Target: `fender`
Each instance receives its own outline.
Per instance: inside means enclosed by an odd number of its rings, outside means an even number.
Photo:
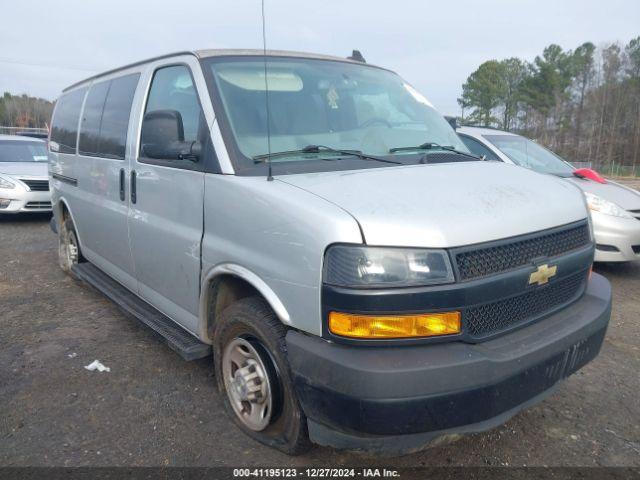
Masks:
[[[257,275],[251,271],[239,265],[231,263],[224,263],[216,266],[209,270],[202,280],[199,313],[200,320],[199,333],[200,340],[211,342],[207,331],[207,319],[208,285],[217,277],[224,274],[229,274],[239,278],[245,281],[251,285],[264,297],[280,320],[283,324],[291,325],[290,315],[283,304],[273,290]]]

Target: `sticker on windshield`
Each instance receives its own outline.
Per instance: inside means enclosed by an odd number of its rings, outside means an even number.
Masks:
[[[34,161],[45,161],[49,158],[45,155],[46,156],[38,155],[34,155],[33,158]]]
[[[331,86],[326,95],[327,101],[331,109],[339,109],[338,104],[339,96],[334,86]]]
[[[432,104],[420,93],[414,88],[410,85],[405,83],[403,85],[406,90],[412,95],[415,100],[428,106],[432,108],[434,108]]]

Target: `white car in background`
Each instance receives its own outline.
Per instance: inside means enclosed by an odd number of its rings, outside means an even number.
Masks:
[[[585,193],[592,217],[596,241],[595,262],[620,262],[640,260],[640,192],[601,177],[591,170],[577,169],[549,150],[522,136],[491,128],[471,127],[458,127],[456,131],[467,147],[475,154],[483,156],[488,160],[500,161],[525,167],[538,172],[555,175],[575,184]],[[544,200],[544,192],[541,192],[541,204]]]
[[[51,211],[51,202],[48,175],[48,156],[45,142],[38,139],[20,136],[8,135],[0,135],[0,214],[31,212],[46,212]]]

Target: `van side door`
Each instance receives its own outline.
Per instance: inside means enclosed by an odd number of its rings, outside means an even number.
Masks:
[[[131,205],[129,221],[131,246],[138,282],[138,292],[141,297],[188,330],[197,334],[200,290],[201,244],[203,229],[203,217],[205,154],[198,156],[197,148],[210,145],[209,132],[194,79],[194,70],[202,77],[195,57],[184,58],[169,64],[152,64],[147,74],[147,97],[141,112],[140,130],[136,159],[132,166],[130,185]],[[198,145],[194,154],[190,154],[193,145]]]
[[[130,116],[135,99],[140,73],[136,71],[98,79],[91,84],[85,99],[80,122],[77,151],[74,170],[74,174],[77,178],[77,187],[70,189],[71,194],[70,205],[84,256],[122,284],[135,291],[137,287],[129,243],[128,220],[128,200],[125,194],[126,180],[133,151],[126,148],[131,125]]]

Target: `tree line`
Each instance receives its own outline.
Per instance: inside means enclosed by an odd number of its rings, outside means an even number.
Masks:
[[[0,98],[0,127],[41,128],[45,128],[50,121],[53,109],[53,102],[40,98],[32,97],[25,94],[21,95],[13,95],[6,91]]]
[[[572,50],[565,50],[554,44],[548,46],[531,63],[518,58],[485,61],[468,77],[462,88],[462,96],[457,100],[461,107],[463,124],[495,127],[523,134],[547,146],[568,160],[576,162],[589,162],[595,167],[607,172],[620,171],[620,167],[640,174],[640,35],[625,45],[616,42],[597,47],[589,41]]]

